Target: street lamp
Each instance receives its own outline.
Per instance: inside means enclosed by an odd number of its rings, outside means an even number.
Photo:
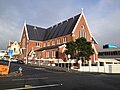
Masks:
[[[69,65],[70,67],[69,62],[71,56],[72,55],[68,54],[68,72],[69,70]]]
[[[27,40],[26,49],[26,64],[28,64],[28,42]]]

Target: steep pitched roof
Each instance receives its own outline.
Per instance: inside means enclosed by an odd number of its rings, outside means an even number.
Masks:
[[[26,24],[28,35],[28,36],[30,40],[43,41],[44,39],[45,34],[46,30],[43,28],[38,27]]]
[[[30,25],[26,24],[28,35],[29,39],[31,40],[42,41],[52,39],[58,37],[60,37],[66,35],[71,34],[73,29],[74,29],[75,25],[77,22],[81,14],[79,14],[69,19],[55,25],[46,29]]]
[[[57,24],[52,27],[50,27],[48,28],[46,33],[45,40],[53,39],[54,38],[66,35],[71,34],[74,27],[80,15],[80,14],[77,15],[69,19]]]

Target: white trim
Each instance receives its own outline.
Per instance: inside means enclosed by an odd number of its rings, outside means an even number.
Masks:
[[[93,37],[92,37],[95,41],[98,45],[98,43],[97,40]]]
[[[83,16],[84,19],[88,29],[88,31],[91,37],[93,38],[92,34],[91,33],[90,29],[85,16],[83,11],[83,7],[82,10],[82,12],[74,28],[72,32],[73,35],[80,21],[82,16]],[[95,40],[97,44],[99,43]]]
[[[85,16],[83,12],[82,14],[85,20],[86,24],[88,28],[88,32],[89,32],[91,37],[95,39],[94,40],[96,41],[97,45],[98,43],[94,37],[92,35],[88,24]]]
[[[59,46],[58,48],[66,47],[65,43],[64,45]]]
[[[28,41],[29,39],[27,29],[26,22],[25,25],[25,30],[27,38]]]
[[[20,38],[20,43],[21,41],[24,30],[25,22],[22,28],[22,32]]]
[[[90,29],[85,16],[83,12],[82,14],[85,20],[86,26],[87,24],[88,32],[89,32],[91,37],[93,37],[91,33]]]
[[[93,50],[94,49],[96,54],[98,54],[98,53],[93,43],[92,45]]]
[[[50,84],[48,85],[36,86],[27,87],[19,88],[7,89],[5,90],[22,90],[25,89],[23,90],[27,89],[25,90],[32,89],[42,88],[49,87],[56,87],[64,85],[62,84]]]
[[[81,19],[82,15],[82,13],[81,13],[77,22],[72,32],[73,35]]]
[[[65,46],[62,51],[62,54],[65,50]]]
[[[20,39],[20,43],[21,41],[24,30],[24,28],[26,33],[27,39],[28,41],[29,39],[27,30],[26,23],[25,21],[22,29],[22,31]]]

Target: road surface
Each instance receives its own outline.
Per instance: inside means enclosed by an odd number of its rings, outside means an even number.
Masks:
[[[101,74],[93,73],[85,73],[81,72],[77,73],[73,72],[64,72],[49,70],[44,68],[38,67],[34,67],[23,65],[12,63],[11,62],[10,72],[18,71],[19,67],[22,67],[23,71],[23,76],[11,77],[0,77],[0,90],[34,90],[120,90],[120,75]],[[0,63],[4,64],[8,64],[6,62],[0,61]]]

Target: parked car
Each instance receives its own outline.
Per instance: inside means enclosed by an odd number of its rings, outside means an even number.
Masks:
[[[25,64],[23,60],[18,60],[17,63],[20,64]]]
[[[19,60],[16,58],[10,58],[10,61],[13,62],[17,62]]]

